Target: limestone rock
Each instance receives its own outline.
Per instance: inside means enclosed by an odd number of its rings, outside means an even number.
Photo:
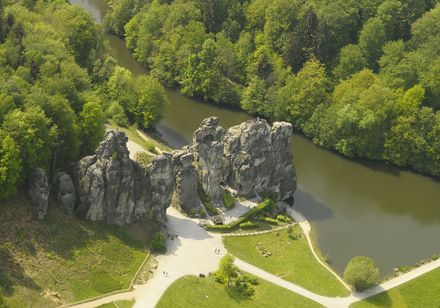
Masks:
[[[76,197],[74,184],[70,175],[65,172],[58,172],[56,176],[55,184],[58,203],[61,209],[67,214],[71,216],[73,215],[75,206]]]
[[[31,174],[29,178],[29,193],[31,200],[33,208],[32,209],[35,215],[40,219],[44,219],[47,213],[48,202],[49,194],[49,183],[47,174],[45,170],[41,168],[36,168]]]

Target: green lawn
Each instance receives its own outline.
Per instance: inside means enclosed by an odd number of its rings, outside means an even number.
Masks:
[[[130,300],[126,300],[122,301],[118,301],[106,304],[101,305],[95,308],[129,308],[133,307],[133,306],[135,302],[134,300],[128,301]]]
[[[55,204],[50,204],[47,217],[43,222],[32,218],[29,202],[22,195],[0,204],[0,292],[11,307],[51,307],[88,298],[119,289],[128,288],[135,273],[148,253],[149,243],[148,235],[158,228],[154,223],[135,224],[124,228],[70,218],[60,212]]]
[[[356,308],[382,307],[409,308],[436,308],[440,307],[440,267],[400,286],[357,303],[350,306]]]
[[[275,307],[279,308],[286,307],[299,307],[303,308],[314,307],[320,307],[320,305],[308,299],[258,278],[259,284],[255,287],[255,294],[250,297],[244,297],[225,285],[218,284],[210,278],[200,278],[193,276],[185,276],[173,283],[164,294],[155,308],[174,308],[201,307],[206,308],[229,307],[227,308],[238,307],[242,308],[249,307]]]
[[[297,224],[293,229],[294,238],[290,238],[286,230],[253,236],[231,237],[224,237],[224,243],[227,250],[238,258],[250,263],[278,276],[286,280],[290,281],[318,294],[329,296],[348,296],[349,292],[330,272],[317,262],[310,249],[304,236],[300,236],[301,232],[300,228]],[[264,256],[261,251],[271,252],[272,256]]]

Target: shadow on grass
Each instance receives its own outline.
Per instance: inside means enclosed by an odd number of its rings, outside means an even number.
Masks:
[[[14,294],[14,286],[20,286],[40,292],[42,288],[39,282],[53,278],[61,274],[52,272],[54,264],[58,264],[63,268],[69,268],[69,262],[73,261],[78,253],[90,247],[98,241],[106,242],[115,241],[124,244],[115,248],[100,245],[96,254],[106,255],[105,259],[96,260],[95,252],[90,252],[89,264],[99,260],[98,267],[105,271],[106,268],[111,269],[113,264],[121,261],[130,262],[133,253],[126,251],[119,251],[118,248],[128,246],[140,251],[146,251],[149,247],[150,237],[158,228],[157,224],[151,223],[134,224],[129,226],[123,227],[87,221],[69,217],[60,211],[55,201],[51,199],[49,203],[48,215],[41,221],[35,219],[32,214],[31,206],[24,192],[19,192],[16,197],[0,203],[0,292],[8,296]],[[68,280],[71,286],[69,271],[61,273],[68,275],[58,278]],[[25,273],[29,270],[40,278],[33,279]],[[114,283],[104,289],[116,289],[120,287]],[[92,280],[92,288],[102,293],[99,283],[94,283],[100,287],[93,286]],[[98,271],[95,276],[102,276]],[[44,275],[44,271],[50,272]]]
[[[391,298],[388,293],[389,292],[383,292],[376,295],[365,299],[357,303],[363,303],[376,307],[393,307],[393,302]],[[355,303],[354,307],[358,307]]]
[[[42,288],[36,284],[31,277],[27,275],[21,265],[17,263],[8,251],[2,247],[0,247],[0,294],[6,295],[8,296],[13,294],[14,289],[14,285],[20,285],[33,290],[40,292]]]
[[[239,304],[245,302],[250,302],[253,295],[249,296],[244,295],[236,290],[233,286],[229,286],[225,285],[224,288],[225,291],[228,296],[237,303]]]

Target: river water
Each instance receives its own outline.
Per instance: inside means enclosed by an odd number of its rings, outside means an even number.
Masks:
[[[382,275],[390,274],[395,265],[411,265],[419,261],[440,253],[440,181],[391,167],[381,163],[354,161],[344,158],[337,154],[318,147],[302,136],[296,135],[293,139],[293,155],[298,177],[298,190],[295,197],[295,205],[311,223],[317,243],[324,255],[328,255],[334,268],[341,273],[350,259],[357,255],[366,255],[374,259],[381,271]],[[162,135],[162,139],[172,147],[179,147],[189,142],[192,133],[204,118],[211,116],[219,116],[222,126],[226,128],[251,118],[246,113],[201,103],[184,97],[175,91],[166,90],[170,102],[165,109],[165,116],[158,126],[158,132]],[[112,56],[121,64],[137,75],[147,72],[135,62],[126,48],[123,40],[113,36],[108,36]],[[105,0],[70,0],[75,4],[81,5],[93,15],[99,24],[107,9]]]

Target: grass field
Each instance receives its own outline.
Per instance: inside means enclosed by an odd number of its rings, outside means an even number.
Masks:
[[[218,284],[210,278],[200,278],[193,276],[185,276],[173,283],[166,291],[156,307],[157,308],[177,308],[198,307],[209,308],[226,307],[230,308],[237,307],[243,308],[250,307],[276,307],[280,308],[287,307],[299,307],[303,308],[316,307],[320,307],[320,305],[299,295],[258,278],[259,284],[255,287],[255,294],[249,297],[244,297],[225,285]]]
[[[312,254],[304,236],[300,237],[301,231],[299,226],[293,227],[293,238],[289,236],[286,230],[259,235],[238,237],[225,237],[224,242],[226,249],[232,254],[241,259],[278,276],[286,280],[290,281],[318,294],[329,296],[347,296],[349,292],[329,271],[319,264]],[[271,256],[264,256],[261,251],[271,252]]]
[[[350,306],[356,308],[384,307],[407,308],[436,308],[440,307],[440,267],[400,286],[357,303]]]
[[[147,254],[149,245],[148,235],[158,227],[152,223],[135,224],[124,228],[70,218],[59,211],[56,205],[50,204],[47,216],[44,221],[34,220],[28,200],[20,194],[16,197],[0,204],[0,291],[10,307],[51,307],[88,298],[112,291],[128,287],[135,273]]]
[[[123,301],[118,301],[102,305],[101,305],[95,308],[131,308],[134,304],[134,300],[129,301],[127,300]]]

